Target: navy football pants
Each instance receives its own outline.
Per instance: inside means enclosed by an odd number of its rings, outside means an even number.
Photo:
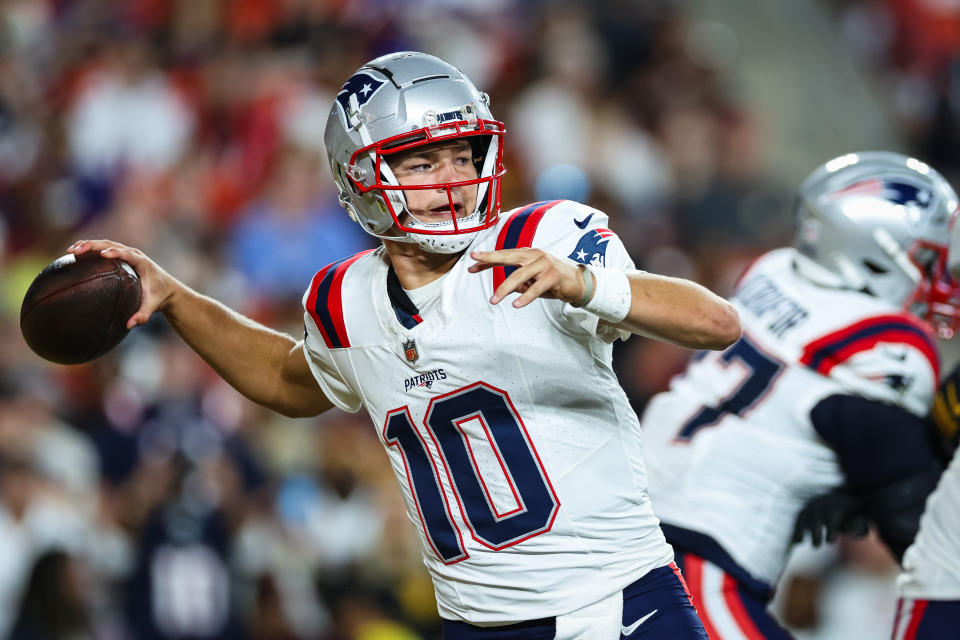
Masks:
[[[955,600],[949,601],[920,600],[901,598],[898,602],[892,640],[939,640],[951,638],[960,638],[960,601]]]
[[[567,635],[562,630],[565,616],[544,618],[500,627],[479,627],[465,623],[445,620],[443,626],[445,640],[682,640],[707,640],[707,635],[691,603],[689,593],[677,567],[672,565],[657,568],[624,589],[622,593],[622,608],[617,608],[617,619],[611,627],[620,629],[607,636],[601,637],[586,630],[575,635]]]

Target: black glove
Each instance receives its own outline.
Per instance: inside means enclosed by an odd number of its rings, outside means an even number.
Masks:
[[[815,497],[808,502],[797,516],[792,539],[793,544],[801,542],[809,531],[813,546],[819,546],[824,540],[829,543],[834,542],[840,533],[860,538],[868,532],[869,522],[863,503],[857,496],[842,488],[830,493]]]

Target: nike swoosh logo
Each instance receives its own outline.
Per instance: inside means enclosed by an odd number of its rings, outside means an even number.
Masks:
[[[583,221],[574,220],[575,225],[584,230],[591,219],[595,213],[592,213],[582,220]]]
[[[636,621],[630,625],[625,627],[626,626],[621,625],[621,635],[628,636],[634,632],[639,626],[658,612],[658,609],[656,609]]]

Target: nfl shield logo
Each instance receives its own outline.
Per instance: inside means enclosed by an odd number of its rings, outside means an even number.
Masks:
[[[404,342],[403,347],[404,352],[405,356],[409,363],[414,364],[418,360],[419,356],[415,340],[411,339]]]

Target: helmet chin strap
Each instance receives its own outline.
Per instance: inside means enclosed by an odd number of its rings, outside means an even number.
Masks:
[[[850,283],[846,281],[839,275],[818,264],[811,259],[799,252],[794,261],[794,266],[797,272],[808,280],[818,285],[833,288],[852,288]],[[858,290],[863,287],[855,287]]]
[[[408,232],[407,235],[412,241],[417,243],[423,250],[434,253],[451,254],[465,250],[473,241],[480,231],[458,233],[454,235],[437,235]],[[453,230],[453,222],[424,223],[417,219],[411,214],[410,222],[406,223],[408,227],[435,230]],[[475,209],[473,213],[468,216],[459,219],[459,222],[472,222],[479,217],[479,209]]]
[[[876,228],[873,233],[874,239],[880,246],[891,258],[907,275],[915,284],[919,284],[923,278],[922,274],[918,268],[912,263],[907,254],[900,246],[890,232],[882,228]]]

